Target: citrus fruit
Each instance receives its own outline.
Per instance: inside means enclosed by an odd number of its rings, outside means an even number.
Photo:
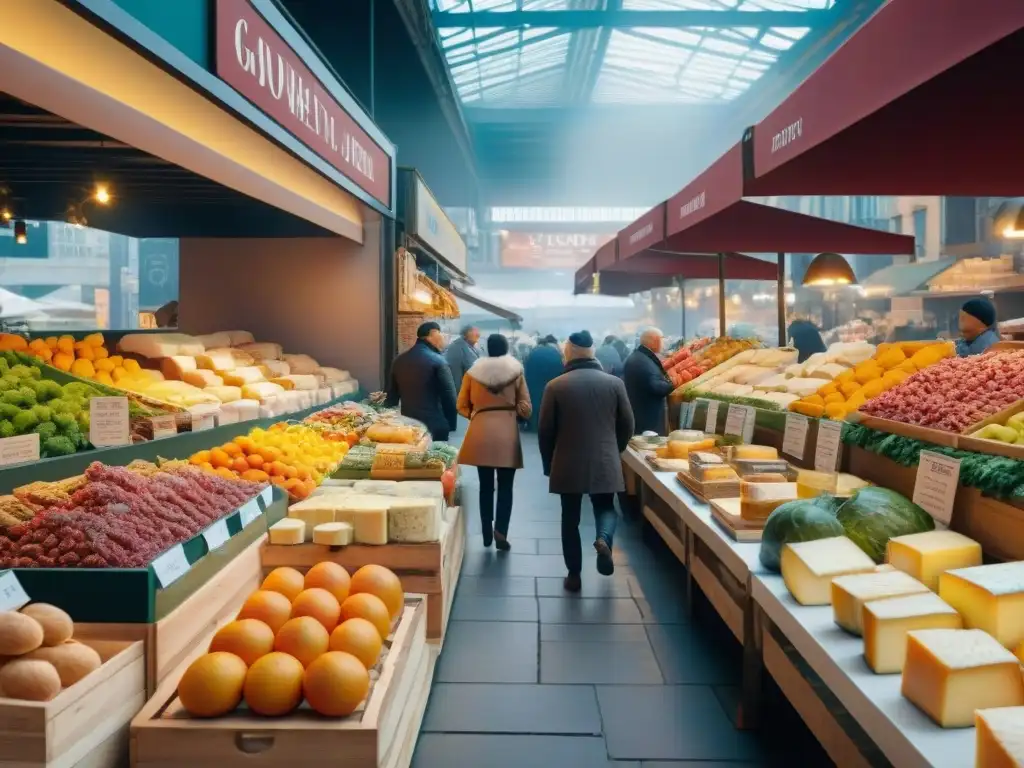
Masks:
[[[277,592],[261,589],[251,594],[246,600],[236,618],[241,619],[250,618],[262,621],[269,626],[275,634],[289,618],[292,610],[291,602],[283,595]]]
[[[310,616],[318,620],[330,634],[338,623],[340,612],[340,605],[338,600],[327,590],[320,588],[313,588],[302,591],[291,604],[291,618],[306,616]]]
[[[397,618],[404,606],[404,594],[400,580],[393,572],[383,566],[371,564],[358,569],[352,576],[349,594],[366,593],[375,595],[383,601],[392,618]]]
[[[310,569],[305,576],[304,585],[306,589],[315,588],[321,588],[330,592],[341,604],[348,596],[351,579],[346,569],[337,563],[329,562],[321,562]]]
[[[303,666],[298,660],[288,654],[279,652],[272,652],[261,658],[250,667],[244,681],[243,694],[248,707],[257,714],[269,716],[279,716],[289,713],[298,706],[302,697]]]
[[[292,602],[304,588],[304,577],[298,570],[288,567],[280,567],[273,570],[265,579],[261,585],[261,589],[281,593]]]
[[[363,618],[374,626],[382,640],[390,634],[391,618],[387,608],[381,599],[369,593],[351,594],[341,605],[341,621],[347,621],[353,618]]]
[[[329,652],[322,655],[305,670],[302,682],[302,692],[310,706],[317,712],[326,716],[342,717],[351,714],[366,697],[369,691],[369,675],[366,669],[358,659],[350,654],[342,652]]]
[[[212,640],[208,651],[212,653],[217,652],[225,652],[234,654],[243,660],[247,666],[251,665],[259,658],[271,652],[274,646],[274,631],[266,624],[258,619],[247,618],[230,622],[217,631]]]
[[[288,620],[277,634],[273,644],[273,650],[289,654],[299,660],[305,668],[313,661],[328,650],[330,635],[321,623],[315,618],[311,616],[301,616]]]
[[[178,685],[178,697],[183,707],[194,717],[214,717],[223,715],[235,709],[242,699],[243,687],[247,677],[246,663],[239,657],[231,653],[223,652],[212,652],[199,657],[190,665],[183,675]]]
[[[329,650],[349,653],[357,658],[368,670],[376,664],[382,650],[382,639],[375,625],[363,618],[355,617],[346,620],[339,624],[329,638]]]

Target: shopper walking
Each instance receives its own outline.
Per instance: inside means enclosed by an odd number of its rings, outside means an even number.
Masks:
[[[624,361],[620,353],[614,344],[619,340],[613,335],[609,335],[605,337],[601,347],[597,348],[596,357],[601,364],[605,372],[620,377],[622,376]]]
[[[639,347],[626,359],[623,376],[637,434],[648,431],[663,435],[667,435],[667,397],[674,388],[658,357],[663,345],[663,333],[654,327],[642,332]]]
[[[562,549],[567,572],[563,585],[567,591],[577,592],[581,589],[582,550],[579,529],[583,494],[589,495],[593,506],[597,533],[594,545],[599,573],[610,576],[614,571],[612,548],[617,519],[614,503],[614,494],[625,491],[620,457],[633,433],[633,419],[623,381],[604,372],[596,359],[591,335],[586,330],[571,335],[566,346],[567,360],[564,374],[552,381],[544,392],[539,418],[539,444],[545,475],[549,477],[549,492],[560,495]]]
[[[479,358],[467,372],[458,399],[458,412],[471,421],[459,453],[459,464],[477,467],[480,485],[480,511],[484,546],[489,547],[493,539],[498,550],[508,551],[511,547],[507,537],[513,502],[513,487],[515,472],[524,466],[517,419],[530,417],[532,408],[522,364],[509,353],[508,339],[500,334],[493,334],[487,338],[487,357]],[[495,511],[495,480],[497,480],[497,507]]]
[[[556,338],[550,335],[539,339],[537,346],[533,349],[525,363],[525,378],[532,403],[540,403],[547,384],[564,372],[562,355]],[[529,422],[529,428],[535,432],[537,428],[538,412],[535,410]]]
[[[425,322],[418,327],[416,341],[410,349],[397,356],[393,363],[385,404],[391,407],[401,405],[402,415],[425,423],[434,441],[446,441],[450,433],[457,428],[456,391],[449,366],[441,351],[444,345],[439,325],[435,322]]]
[[[450,344],[445,352],[445,356],[451,369],[452,377],[457,391],[461,391],[464,376],[469,369],[481,356],[481,351],[478,345],[480,332],[478,328],[470,324],[461,329],[459,338],[455,340]]]

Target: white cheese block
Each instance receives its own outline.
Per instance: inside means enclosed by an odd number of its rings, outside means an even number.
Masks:
[[[963,615],[965,626],[985,630],[1007,648],[1014,648],[1024,640],[1024,562],[1012,562],[963,568],[942,573],[939,578],[939,595]]]
[[[894,537],[888,541],[886,560],[896,568],[917,578],[933,590],[938,590],[940,574],[949,570],[982,565],[982,549],[980,544],[961,534],[948,530],[934,530],[926,532]]]
[[[771,375],[757,383],[758,389],[767,392],[785,392],[790,378],[783,373],[781,374],[776,373]]]
[[[231,336],[225,332],[217,332],[208,334],[200,335],[194,337],[195,341],[202,344],[205,350],[210,350],[218,348],[231,347]]]
[[[305,541],[312,541],[312,530],[317,526],[326,523],[335,522],[336,518],[335,510],[332,505],[324,503],[322,498],[311,497],[291,506],[288,511],[288,517],[300,520],[305,523]]]
[[[186,334],[168,333],[156,334],[129,334],[122,337],[118,343],[118,349],[124,353],[133,354],[152,359],[176,356],[192,356],[203,353],[205,349],[202,344]]]
[[[292,382],[292,389],[303,391],[309,391],[319,389],[319,379],[316,375],[310,374],[289,374],[278,378]]]
[[[289,364],[292,374],[314,374],[320,367],[318,362],[308,355],[300,354],[286,354],[280,357]]]
[[[975,711],[976,741],[976,757],[975,768],[1018,768],[1024,765],[1024,707],[1003,707]]]
[[[957,612],[932,592],[915,594],[864,603],[862,613],[865,661],[876,674],[894,674],[902,671],[906,654],[907,634],[911,631],[926,629],[962,629],[962,620]]]
[[[217,426],[223,426],[237,423],[239,420],[237,411],[232,411],[220,409],[217,415]]]
[[[863,607],[872,601],[914,594],[929,593],[928,587],[910,575],[897,570],[885,572],[873,572],[836,577],[832,582],[832,602],[835,623],[844,629],[859,636],[863,633]]]
[[[247,331],[225,331],[224,333],[230,338],[230,346],[235,347],[254,342],[254,337],[252,333]]]
[[[161,371],[165,379],[179,381],[184,380],[184,374],[196,371],[198,369],[196,358],[188,356],[171,356],[160,360]]]
[[[399,482],[391,480],[359,480],[354,483],[353,487],[357,493],[390,496],[399,496],[398,490]]]
[[[832,380],[849,369],[845,366],[832,362],[817,366],[812,369],[808,369],[805,375],[816,378],[823,379]]]
[[[359,391],[359,382],[355,378],[336,383],[331,385],[332,393],[335,398],[353,394]]]
[[[219,387],[224,386],[223,379],[212,370],[201,369],[197,370],[184,372],[182,376],[183,381],[191,385],[202,389],[208,387]]]
[[[307,540],[306,534],[307,530],[307,525],[303,520],[289,517],[281,520],[276,523],[269,528],[269,544],[292,545],[300,544]]]
[[[410,543],[421,543],[437,541],[440,537],[441,525],[441,504],[438,498],[399,497],[390,500],[388,512],[388,536],[390,541]]]
[[[795,379],[790,379],[787,384],[786,392],[801,397],[809,396],[815,393],[822,387],[828,384],[830,381],[819,378],[797,378]]]
[[[236,367],[230,370],[217,370],[216,373],[222,377],[225,384],[233,386],[242,386],[253,383],[261,382],[265,379],[262,372],[257,366],[244,366],[240,367]]]
[[[328,478],[321,483],[321,487],[354,487],[354,484],[358,481],[350,479],[342,479]]]
[[[331,546],[343,546],[353,543],[354,531],[353,526],[345,522],[332,522],[330,523],[322,523],[314,528],[312,537],[313,543]]]
[[[325,496],[345,494],[351,494],[355,492],[354,488],[350,486],[331,486],[321,485],[315,489],[310,495],[310,497]]]
[[[243,421],[254,420],[260,417],[260,402],[255,400],[244,399],[241,399],[221,404],[221,412],[232,411],[238,415],[237,421]]]
[[[315,371],[329,384],[340,383],[351,379],[351,375],[348,371],[331,367],[324,367],[322,366]]]
[[[927,629],[909,632],[907,636],[907,651],[902,678],[902,694],[943,728],[965,728],[974,725],[974,710],[1024,705],[1024,687],[1019,660],[986,632],[974,629]]]
[[[831,601],[831,582],[833,578],[848,574],[874,571],[875,563],[859,547],[846,537],[834,537],[819,540],[786,544],[781,552],[781,571],[785,584],[795,599],[803,605],[828,605]]]
[[[241,399],[241,388],[237,387],[223,386],[209,386],[204,389],[205,392],[214,396],[221,400],[222,403],[229,403],[237,401]]]
[[[195,357],[196,363],[199,369],[214,371],[221,370],[233,370],[237,364],[235,359],[230,350],[226,348],[219,349],[210,349],[206,352]]]
[[[336,507],[335,521],[350,523],[354,530],[354,541],[358,544],[383,545],[388,543],[388,512],[392,499],[382,496],[352,494],[328,497]]]
[[[287,362],[280,360],[275,360],[267,359],[261,361],[259,366],[264,372],[265,377],[269,379],[277,377],[289,375],[291,372],[291,368]]]
[[[422,480],[398,481],[394,495],[401,497],[422,497],[444,499],[444,489],[441,481]]]

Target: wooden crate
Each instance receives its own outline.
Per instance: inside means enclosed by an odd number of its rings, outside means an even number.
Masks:
[[[408,596],[403,614],[390,641],[390,650],[362,711],[347,718],[325,718],[304,707],[283,718],[261,718],[243,710],[218,719],[191,719],[181,708],[175,693],[182,668],[162,684],[131,724],[131,763],[134,768],[281,768],[331,766],[335,768],[406,768],[411,762],[412,751],[425,708],[436,654],[426,640],[426,603],[421,596]]]
[[[208,635],[235,617],[242,603],[249,594],[259,588],[262,578],[260,563],[260,550],[267,537],[264,533],[259,539],[245,549],[176,609],[158,622],[146,624],[117,624],[95,623],[76,624],[76,637],[82,639],[95,638],[116,639],[124,641],[141,641],[145,644],[146,696],[152,695],[161,681],[188,656],[196,652],[197,640]]]
[[[143,642],[89,639],[84,642],[98,651],[104,663],[99,669],[49,702],[30,702],[0,698],[0,768],[112,768],[126,764],[128,753],[127,725],[145,703],[145,669]]]

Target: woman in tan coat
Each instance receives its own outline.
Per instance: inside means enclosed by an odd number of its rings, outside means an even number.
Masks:
[[[530,418],[532,407],[521,363],[508,354],[508,341],[502,334],[492,334],[487,341],[488,357],[479,358],[469,369],[464,379],[458,399],[458,412],[471,421],[459,453],[458,463],[477,467],[480,481],[480,509],[484,545],[489,548],[493,537],[499,550],[507,551],[511,548],[507,536],[513,501],[513,486],[515,471],[523,466],[518,420]],[[495,517],[495,478],[497,478],[497,508]]]

